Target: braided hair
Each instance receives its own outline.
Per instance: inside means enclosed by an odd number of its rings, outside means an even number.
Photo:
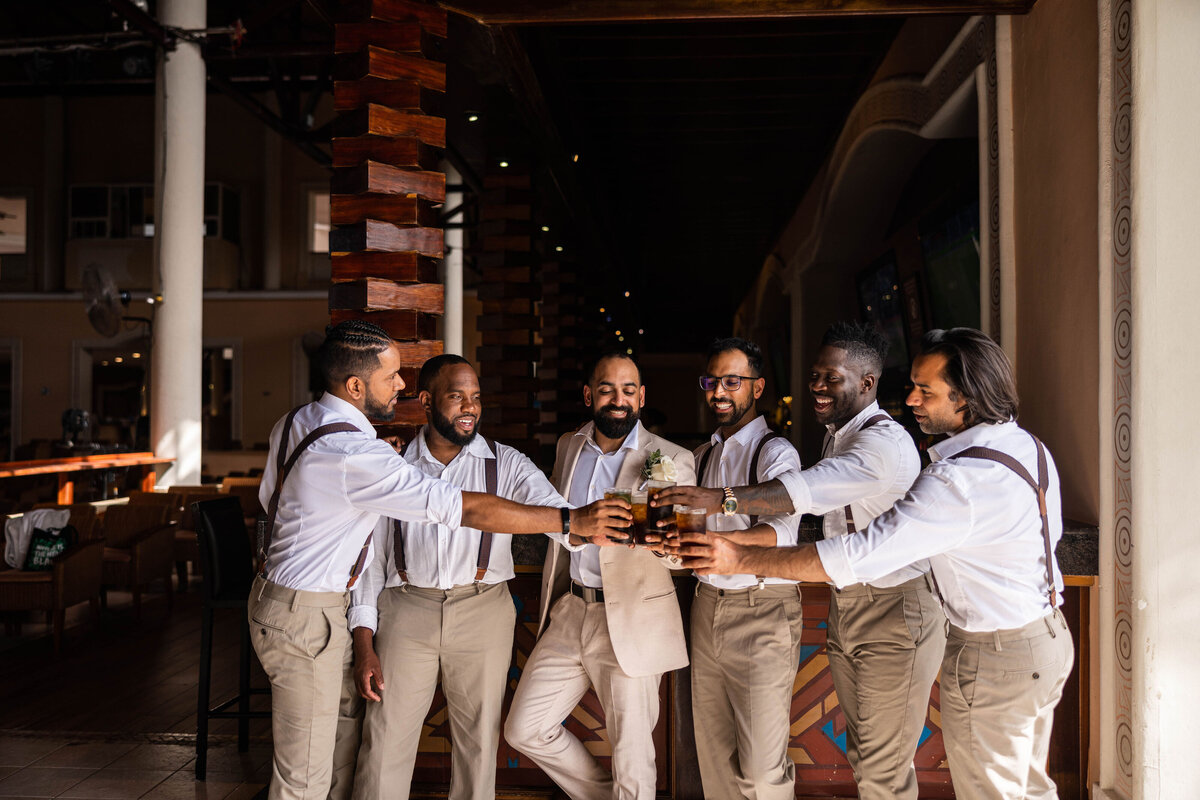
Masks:
[[[327,390],[332,391],[341,386],[352,376],[357,376],[365,380],[380,367],[379,354],[385,351],[394,341],[384,329],[372,323],[356,319],[351,319],[326,327],[326,338],[316,354],[316,361]]]

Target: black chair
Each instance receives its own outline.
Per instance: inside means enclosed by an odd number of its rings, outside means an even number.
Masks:
[[[254,694],[269,694],[269,689],[250,689],[251,643],[246,611],[254,572],[252,551],[239,499],[235,495],[193,503],[203,581],[203,598],[197,717],[197,732],[195,774],[197,780],[206,780],[209,719],[238,719],[238,752],[247,752],[249,742],[249,721],[253,718],[269,718],[271,713],[250,711],[250,697]],[[240,643],[239,690],[237,695],[215,706],[210,706],[212,639],[214,612],[218,608],[239,608]]]

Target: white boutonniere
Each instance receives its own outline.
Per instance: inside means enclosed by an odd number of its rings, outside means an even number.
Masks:
[[[677,472],[675,464],[669,456],[664,456],[660,450],[656,450],[647,457],[641,474],[643,479],[648,480],[677,481]]]

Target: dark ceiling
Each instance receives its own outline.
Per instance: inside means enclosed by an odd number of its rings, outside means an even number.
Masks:
[[[692,351],[729,330],[731,318],[829,149],[853,104],[866,86],[903,21],[897,16],[487,27],[453,13],[446,49],[450,90],[444,106],[452,155],[477,177],[494,170],[499,159],[530,160],[554,228],[554,240],[580,257],[598,299],[618,312],[614,324],[646,329],[642,351]],[[328,151],[329,128],[311,116],[332,83],[332,2],[311,0],[208,0],[210,82],[318,158]],[[0,3],[0,94],[151,92],[156,51],[149,33],[115,13],[132,1]],[[240,21],[247,34],[235,52],[229,32]],[[273,92],[279,113],[269,112],[256,93]],[[471,112],[486,117],[478,125],[465,122]]]

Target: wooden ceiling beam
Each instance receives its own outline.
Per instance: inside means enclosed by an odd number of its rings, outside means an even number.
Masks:
[[[655,0],[566,0],[549,4],[541,0],[442,0],[439,4],[444,9],[464,15],[486,25],[535,25],[581,23],[716,19],[755,19],[774,18],[973,14],[1025,14],[1032,8],[1035,0]]]

